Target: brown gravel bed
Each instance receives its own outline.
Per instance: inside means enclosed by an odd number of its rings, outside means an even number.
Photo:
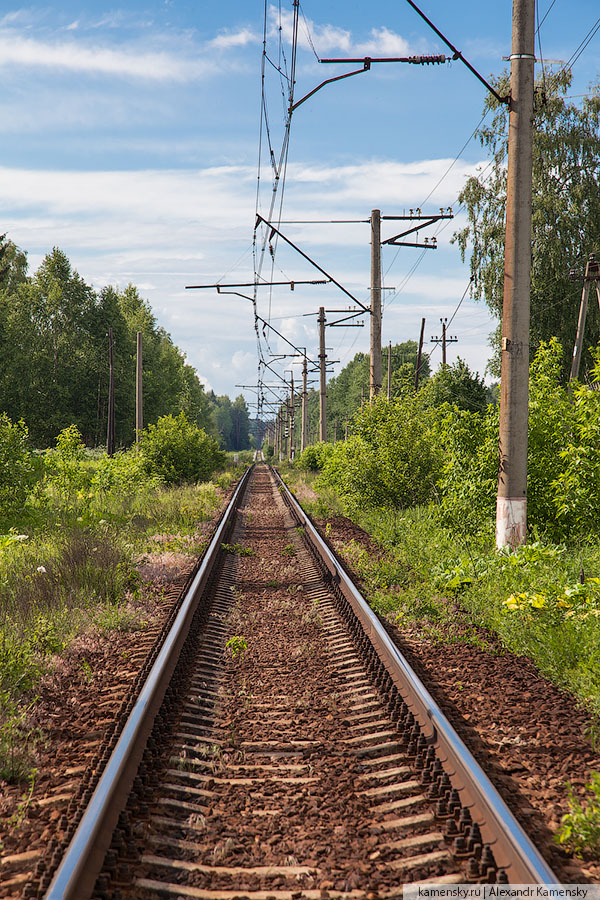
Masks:
[[[559,689],[544,677],[530,660],[503,650],[496,636],[479,628],[487,648],[459,642],[463,634],[478,628],[460,606],[453,602],[449,605],[454,613],[454,625],[446,643],[414,635],[414,631],[385,622],[388,631],[491,779],[513,812],[557,873],[565,882],[600,881],[600,863],[589,856],[580,861],[571,857],[555,844],[554,835],[563,815],[568,811],[567,781],[580,790],[588,779],[591,770],[600,771],[600,756],[585,736],[591,718],[573,696]],[[343,559],[344,549],[352,539],[374,556],[382,552],[370,536],[351,521],[340,515],[318,521],[319,527]]]
[[[0,781],[0,898],[17,898],[50,839],[59,833],[61,816],[70,798],[76,791],[89,760],[93,757],[131,684],[142,665],[196,561],[192,554],[161,552],[145,557],[139,568],[142,579],[141,600],[130,604],[132,613],[144,623],[142,629],[126,633],[116,631],[104,634],[92,630],[76,638],[64,654],[53,661],[51,670],[36,687],[27,726],[41,734],[35,749],[34,765],[37,770],[31,794],[28,785],[12,785]],[[212,520],[198,524],[198,544],[211,533],[220,511]]]
[[[227,891],[243,897],[247,891],[290,891],[300,898],[308,891],[322,892],[323,897],[356,891],[373,898],[399,889],[403,881],[447,875],[457,870],[434,823],[422,823],[411,832],[393,833],[392,820],[430,807],[416,799],[422,788],[410,774],[402,777],[409,784],[399,793],[392,777],[378,781],[367,772],[391,767],[384,757],[376,766],[367,766],[349,738],[364,732],[364,745],[395,739],[375,736],[391,726],[387,723],[356,725],[356,708],[364,703],[331,643],[344,643],[346,633],[322,584],[316,587],[306,576],[312,563],[265,469],[257,470],[242,512],[246,522],[231,541],[251,554],[236,557],[234,604],[228,619],[227,635],[244,638],[248,647],[242,654],[226,653],[214,728],[210,736],[200,727],[198,741],[221,745],[210,764],[197,755],[189,784],[199,784],[197,772],[205,772],[201,786],[209,791],[201,817],[192,815],[193,832],[186,834],[185,810],[167,826],[158,796],[165,796],[175,775],[166,779],[150,810],[150,832],[143,845],[157,847],[152,859],[146,857],[141,876],[147,884],[170,881],[173,898],[178,895],[174,883],[208,891]],[[402,870],[396,863],[416,855],[413,848],[388,847],[389,842],[412,833],[421,835],[423,846],[435,856]],[[174,834],[191,843],[177,848],[171,843]],[[375,801],[363,792],[375,784],[379,795]],[[188,778],[183,764],[178,781],[185,786]],[[179,858],[180,866],[169,866],[165,859]],[[400,807],[380,811],[390,800]],[[403,756],[392,764],[400,767],[407,762]],[[434,835],[428,844],[423,833]],[[131,896],[145,896],[133,890]]]

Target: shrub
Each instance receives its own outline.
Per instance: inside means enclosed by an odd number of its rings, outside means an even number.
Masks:
[[[24,506],[35,478],[34,458],[28,446],[28,430],[23,421],[13,424],[6,414],[2,413],[0,417],[0,516],[4,519]]]
[[[83,465],[85,454],[85,446],[77,426],[71,425],[61,431],[56,440],[56,448],[48,451],[45,457],[45,466],[46,484],[52,494],[56,496],[64,512],[68,511],[76,514],[81,503],[86,501],[83,490],[88,480],[88,474]]]
[[[163,483],[174,484],[188,481],[207,481],[216,470],[225,464],[225,454],[219,450],[217,441],[207,435],[204,430],[189,422],[183,411],[176,418],[171,415],[161,417],[155,425],[149,425],[142,435],[140,451],[146,473],[162,478]]]
[[[322,470],[325,463],[332,453],[334,448],[332,444],[324,442],[319,442],[309,446],[299,455],[295,461],[295,466],[304,471],[318,471]]]
[[[159,474],[148,474],[146,462],[142,454],[131,450],[118,453],[111,457],[104,455],[99,461],[95,469],[91,483],[96,505],[102,508],[102,501],[112,495],[125,499],[138,494],[144,489],[156,487],[163,482]]]
[[[334,488],[349,509],[359,509],[364,506],[385,507],[397,510],[426,502],[433,496],[436,483],[441,473],[442,457],[435,431],[436,412],[425,407],[415,395],[405,395],[390,401],[380,396],[374,403],[363,406],[355,418],[355,435],[347,441],[335,445],[325,463],[317,483]]]
[[[560,384],[562,350],[557,340],[540,344],[530,371],[528,462],[528,521],[530,527],[540,529],[554,539],[561,540],[565,532],[561,522],[557,522],[557,489],[561,514],[565,520],[569,518],[571,506],[584,502],[579,490],[586,477],[579,466],[571,466],[571,490],[564,481],[563,472],[573,458],[572,434],[575,414],[568,390]],[[447,523],[461,530],[475,530],[494,517],[498,478],[499,408],[491,405],[483,416],[448,406],[444,421],[442,438],[446,451],[444,473],[440,483],[443,496],[442,513]],[[590,499],[593,494],[595,479],[591,468],[587,492]],[[600,462],[593,441],[584,452]]]

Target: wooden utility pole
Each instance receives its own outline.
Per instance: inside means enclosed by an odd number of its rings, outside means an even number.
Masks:
[[[390,340],[388,347],[387,372],[387,396],[388,402],[391,398],[391,377],[392,369],[391,365],[392,353],[392,344]]]
[[[348,414],[346,411],[345,420],[345,425],[344,440],[347,441],[348,437]]]
[[[422,353],[424,336],[424,332],[426,319],[422,318],[419,342],[416,364],[415,375],[415,392],[418,392]]]
[[[508,151],[503,313],[502,322],[499,457],[499,472],[496,519],[496,548],[522,545],[526,540],[527,510],[527,466],[531,234],[533,119],[535,44],[535,0],[513,0],[510,101]]]
[[[303,363],[302,378],[303,378],[302,385],[301,421],[301,453],[305,450],[308,444],[308,433],[307,410],[307,359],[304,355]]]
[[[142,332],[137,332],[136,378],[136,445],[139,445],[143,429],[143,393],[142,370]]]
[[[577,332],[573,355],[570,377],[570,381],[578,380],[582,354],[582,350],[588,303],[590,290],[592,282],[595,281],[599,307],[600,305],[600,289],[598,280],[600,271],[600,267],[593,254],[591,254],[586,265],[584,281],[578,321]]]
[[[376,209],[371,212],[370,222],[371,226],[371,320],[370,343],[370,400],[372,401],[381,390],[382,382],[382,360],[381,337],[382,327],[381,292],[381,215],[380,210]]]
[[[323,442],[327,442],[327,423],[326,400],[326,358],[325,335],[325,328],[326,320],[324,307],[320,307],[318,319],[319,329],[319,356],[320,378],[320,399],[319,436],[319,440]]]
[[[114,393],[115,389],[114,372],[114,353],[113,330],[110,326],[108,331],[109,353],[109,383],[108,406],[107,439],[107,452],[108,456],[113,456],[115,451],[115,397]]]

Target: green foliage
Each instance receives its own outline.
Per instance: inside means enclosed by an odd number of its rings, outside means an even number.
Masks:
[[[221,549],[225,552],[232,555],[238,555],[244,557],[252,556],[255,555],[255,551],[251,548],[244,547],[238,543],[234,544],[225,543],[221,543]]]
[[[557,340],[553,339],[547,343],[542,342],[531,365],[530,381],[528,460],[528,519],[530,528],[542,530],[554,539],[561,540],[565,532],[562,523],[570,517],[569,495],[572,502],[575,498],[561,490],[564,470],[572,456],[573,446],[570,442],[574,421],[574,409],[568,390],[560,384],[562,352]],[[442,494],[442,511],[446,522],[464,531],[473,531],[493,518],[497,491],[499,412],[496,406],[489,406],[483,416],[463,410],[449,410],[443,422],[443,440],[446,450],[444,473],[440,483]],[[574,483],[579,475],[579,469],[572,477],[570,484]],[[558,508],[562,508],[562,520],[557,518]]]
[[[476,373],[472,373],[466,362],[459,358],[453,365],[442,365],[435,374],[426,384],[422,390],[422,399],[433,406],[439,407],[446,403],[455,405],[460,409],[484,413],[488,403],[488,392],[483,380]]]
[[[157,473],[148,473],[143,455],[133,450],[116,453],[112,458],[104,454],[95,467],[91,480],[91,487],[97,507],[102,509],[104,501],[110,497],[115,496],[124,499],[132,497],[138,493],[157,488],[162,482],[161,478]]]
[[[35,470],[34,461],[28,445],[28,430],[22,421],[13,424],[6,414],[2,413],[0,417],[0,518],[5,519],[24,506],[35,478]]]
[[[213,406],[217,429],[223,449],[227,451],[239,451],[247,449],[251,446],[250,435],[250,423],[248,410],[245,400],[241,394],[232,402],[228,396],[216,396],[212,391],[209,395],[209,399]]]
[[[212,409],[199,379],[164,329],[159,326],[149,307],[132,284],[121,291],[109,286],[97,293],[72,268],[67,256],[56,247],[47,255],[34,275],[27,279],[25,255],[0,237],[0,374],[3,410],[15,420],[22,417],[27,423],[34,446],[48,447],[57,433],[74,422],[87,445],[99,445],[105,441],[108,388],[107,331],[112,327],[114,338],[116,432],[118,444],[129,444],[133,437],[134,393],[130,388],[135,378],[137,331],[143,334],[144,410],[146,421],[154,422],[162,415],[184,411],[191,422],[216,434]]]
[[[39,731],[32,729],[28,722],[31,707],[18,707],[6,692],[0,690],[0,778],[10,783],[18,783],[29,779],[31,788],[29,793],[24,796],[12,825],[18,826],[23,810],[23,805],[30,802],[36,771],[34,767],[35,749],[40,737]]]
[[[166,484],[174,484],[189,481],[207,481],[216,470],[224,465],[225,457],[219,449],[216,441],[207,435],[204,430],[189,422],[184,413],[180,413],[177,417],[164,416],[159,419],[156,425],[149,425],[142,436],[140,451],[147,473],[159,477]]]
[[[232,637],[227,641],[225,646],[230,652],[233,659],[238,657],[242,660],[248,646],[246,637],[237,635]]]
[[[61,431],[56,440],[56,448],[47,452],[45,458],[45,469],[46,481],[51,491],[55,492],[60,505],[65,512],[77,512],[81,503],[85,498],[83,493],[87,480],[87,475],[82,464],[85,457],[85,448],[78,428],[74,425],[70,425]]]
[[[407,395],[390,401],[380,395],[374,403],[363,406],[354,421],[355,436],[335,445],[324,466],[316,485],[333,487],[350,511],[366,506],[399,509],[425,502],[433,496],[436,483],[441,472],[442,459],[435,428],[435,416],[432,410],[425,407],[417,396]]]
[[[324,442],[319,442],[309,446],[296,458],[294,465],[301,470],[310,471],[318,471],[322,470],[325,463],[333,451],[334,445]]]
[[[566,96],[572,80],[571,71],[562,69],[560,73],[537,83],[537,95],[544,98],[536,107],[534,122],[531,297],[531,350],[532,356],[542,341],[555,337],[570,350],[574,338],[581,285],[568,279],[571,268],[583,272],[586,255],[600,245],[600,195],[597,188],[600,163],[600,92],[598,84],[592,85],[589,95],[581,101],[569,102]],[[483,298],[495,315],[501,319],[504,275],[504,237],[508,116],[506,107],[488,95],[484,108],[494,114],[491,122],[480,127],[478,134],[481,144],[492,155],[491,172],[486,165],[482,174],[468,179],[458,200],[467,207],[468,226],[455,235],[464,258],[469,248],[475,297]],[[590,305],[588,327],[596,335],[600,329],[600,312]],[[502,96],[509,92],[508,74],[504,73],[495,83]],[[571,359],[567,354],[562,364],[563,375],[567,374]],[[583,361],[583,372],[587,370],[591,360],[587,356]],[[495,374],[499,374],[499,361],[497,356]]]
[[[554,503],[561,529],[566,533],[582,538],[600,534],[600,505],[597,500],[600,495],[600,392],[581,385],[576,385],[570,398],[568,425],[562,447],[557,448],[561,466],[553,484],[555,495]],[[597,386],[600,375],[600,350],[594,350],[594,368],[591,373]]]
[[[582,802],[576,795],[572,786],[568,784],[570,812],[563,816],[560,830],[557,836],[557,843],[580,856],[585,852],[596,854],[600,851],[600,773],[593,770],[590,774],[590,780],[586,784],[586,789],[590,795],[587,802]]]

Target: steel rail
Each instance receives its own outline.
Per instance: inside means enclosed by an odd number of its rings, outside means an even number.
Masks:
[[[342,564],[333,553],[276,470],[272,470],[282,489],[282,495],[309,542],[358,618],[392,680],[432,744],[459,794],[462,805],[470,809],[473,820],[479,822],[484,842],[490,845],[498,866],[506,871],[510,884],[557,884],[561,883],[515,818],[500,795],[406,659],[392,641],[379,619],[356,587]]]
[[[228,527],[232,524],[253,467],[249,467],[240,481],[227,507],[181,604],[179,611],[132,709],[121,734],[71,841],[45,895],[45,900],[83,900],[90,896],[102,865],[121,811],[124,807],[156,716],[178,660],[202,592],[209,578]]]

